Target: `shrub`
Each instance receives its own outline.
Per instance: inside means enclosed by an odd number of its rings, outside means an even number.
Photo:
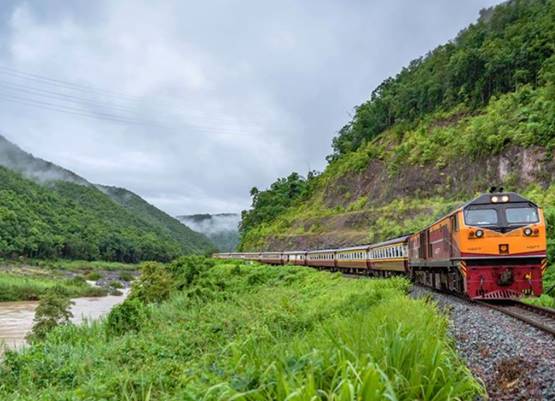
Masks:
[[[130,272],[123,271],[125,272],[120,272],[119,275],[120,280],[127,282],[130,282],[134,280],[135,279],[134,275]]]
[[[172,288],[172,277],[165,266],[156,262],[146,262],[140,266],[141,275],[132,287],[130,298],[139,300],[146,304],[149,303],[159,303],[169,298]]]
[[[147,320],[147,314],[144,306],[138,299],[129,299],[121,304],[114,307],[108,316],[106,322],[106,331],[107,335],[120,336],[130,332],[138,332]]]
[[[56,286],[49,289],[41,296],[40,301],[35,313],[34,323],[31,334],[27,337],[31,341],[44,340],[49,332],[53,330],[57,326],[69,324],[72,314],[70,308],[73,303],[70,299],[65,291],[62,287]]]
[[[117,280],[112,280],[111,282],[110,280],[109,287],[110,287],[114,289],[120,289],[124,287],[122,283]]]
[[[95,281],[99,280],[103,278],[103,275],[100,273],[96,271],[92,271],[88,273],[85,276],[87,280],[91,281]]]
[[[213,260],[200,256],[186,256],[178,259],[171,263],[168,268],[169,271],[172,275],[175,283],[174,285],[176,289],[181,290],[189,287],[204,273],[205,273],[214,266]]]

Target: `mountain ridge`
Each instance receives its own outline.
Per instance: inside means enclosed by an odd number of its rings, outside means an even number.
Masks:
[[[0,224],[0,233],[6,239],[0,242],[0,255],[10,257],[19,255],[33,257],[61,257],[91,259],[101,258],[113,260],[134,262],[147,259],[167,260],[185,253],[208,253],[216,248],[204,235],[195,232],[171,216],[151,205],[139,196],[126,189],[93,184],[71,171],[47,161],[37,158],[0,135],[0,194],[4,200],[0,210],[6,218],[5,224]],[[51,215],[44,217],[40,214],[41,203],[50,208]],[[21,227],[15,228],[7,223],[19,219]],[[37,236],[32,235],[36,230]],[[64,216],[66,212],[70,217]]]

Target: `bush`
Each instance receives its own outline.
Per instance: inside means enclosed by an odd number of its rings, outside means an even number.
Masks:
[[[120,289],[124,287],[118,280],[113,280],[109,282],[109,287],[115,289]]]
[[[56,286],[49,289],[41,296],[40,301],[35,313],[34,323],[31,334],[27,337],[31,342],[45,339],[48,333],[58,326],[62,325],[66,325],[70,323],[70,318],[73,316],[70,310],[72,302],[63,288]]]
[[[165,266],[156,262],[148,262],[141,265],[140,269],[141,273],[139,279],[135,281],[131,291],[130,298],[139,300],[146,304],[151,303],[159,303],[169,298],[173,285],[172,277]]]
[[[135,279],[134,275],[130,272],[123,271],[125,272],[120,272],[119,275],[120,280],[127,282],[130,282],[134,280]]]
[[[97,281],[103,278],[103,275],[100,273],[96,271],[92,271],[88,273],[85,276],[87,280],[92,281]]]
[[[129,299],[121,304],[114,307],[108,316],[106,322],[106,332],[108,336],[120,336],[130,332],[138,332],[147,320],[147,314],[144,306],[138,299]]]
[[[186,256],[178,259],[171,263],[168,268],[169,272],[172,274],[176,289],[181,290],[191,287],[196,280],[214,266],[214,262],[212,260],[202,256]]]

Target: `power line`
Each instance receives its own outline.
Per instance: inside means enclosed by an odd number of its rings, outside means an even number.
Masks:
[[[89,96],[93,93],[115,99],[120,103],[119,107],[130,108],[136,107],[141,105],[146,106],[158,106],[166,104],[171,107],[175,107],[175,103],[167,103],[168,98],[164,99],[156,98],[154,102],[149,102],[142,97],[125,94],[121,92],[112,91],[95,87],[91,85],[85,85],[30,73],[14,69],[10,67],[0,65],[0,73],[16,79],[33,82],[35,84],[46,85],[55,89],[60,89],[66,91],[71,91],[81,93],[80,96],[70,95],[79,97],[83,94]],[[224,123],[235,122],[237,119],[222,118],[222,116],[211,111],[211,120],[218,120]],[[258,124],[251,122],[242,123],[243,126],[257,127]],[[177,101],[191,103],[193,102],[180,98],[173,98]],[[187,110],[196,111],[188,105]],[[121,103],[129,103],[123,106]]]

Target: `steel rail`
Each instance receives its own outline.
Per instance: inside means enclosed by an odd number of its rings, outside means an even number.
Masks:
[[[477,303],[486,307],[493,309],[517,319],[550,334],[555,335],[555,310],[553,309],[528,304],[518,300],[508,300],[506,301],[490,302],[482,301],[474,301]]]

